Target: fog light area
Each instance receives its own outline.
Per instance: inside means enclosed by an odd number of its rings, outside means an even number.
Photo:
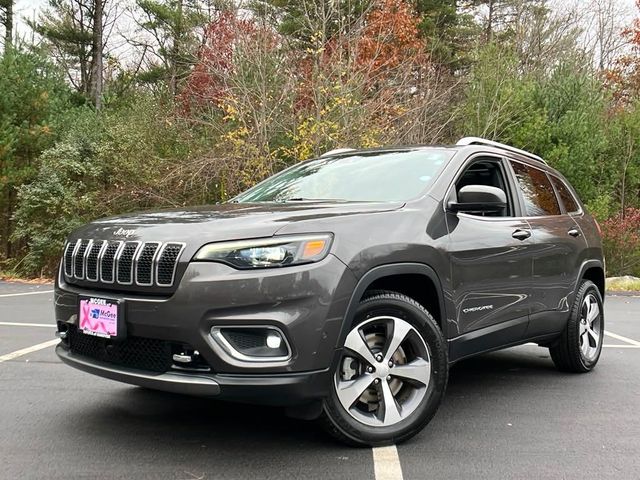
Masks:
[[[274,327],[212,327],[211,334],[215,341],[229,354],[235,358],[246,361],[263,361],[286,360],[290,355],[290,350],[286,340],[280,330]]]

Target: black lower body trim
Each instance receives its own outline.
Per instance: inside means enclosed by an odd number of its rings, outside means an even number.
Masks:
[[[63,362],[75,368],[95,375],[130,384],[163,391],[190,395],[216,397],[220,399],[275,406],[287,406],[304,404],[328,396],[331,386],[331,375],[329,369],[320,371],[284,374],[246,375],[236,375],[170,371],[162,373],[140,370],[119,366],[89,358],[71,352],[64,346],[58,345],[55,352]]]

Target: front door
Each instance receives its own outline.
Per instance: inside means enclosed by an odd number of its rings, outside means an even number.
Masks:
[[[450,259],[453,302],[457,307],[454,324],[449,326],[449,338],[463,336],[451,356],[457,357],[518,341],[524,337],[528,320],[533,269],[531,253],[532,239],[531,227],[527,221],[520,217],[514,183],[502,159],[482,157],[471,161],[456,182],[448,197],[454,196],[462,186],[479,184],[493,186],[504,190],[507,195],[508,207],[504,211],[488,216],[481,216],[468,213],[447,214],[449,237],[448,255]]]

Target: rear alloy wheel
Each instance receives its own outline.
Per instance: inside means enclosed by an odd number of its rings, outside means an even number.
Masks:
[[[330,431],[344,442],[360,445],[381,445],[401,441],[413,436],[428,422],[435,412],[443,395],[448,371],[445,344],[439,328],[429,313],[420,305],[408,297],[390,292],[381,292],[367,298],[361,303],[354,325],[346,337],[342,356],[333,378],[334,383],[331,397],[325,401],[325,411]]]
[[[591,281],[586,280],[580,285],[567,324],[556,346],[550,348],[551,357],[558,369],[569,372],[583,373],[592,370],[598,362],[601,353],[604,330],[604,316],[602,298],[598,289]]]

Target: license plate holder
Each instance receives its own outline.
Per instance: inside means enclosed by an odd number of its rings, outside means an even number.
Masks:
[[[126,336],[124,320],[124,313],[123,302],[117,299],[92,296],[79,296],[78,309],[78,331],[84,334],[109,339],[120,339]]]

